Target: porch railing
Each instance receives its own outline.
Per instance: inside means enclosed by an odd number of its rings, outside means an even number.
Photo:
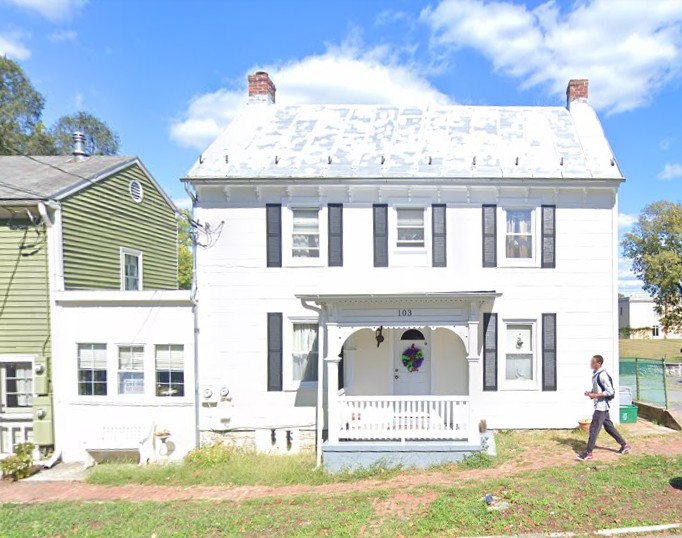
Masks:
[[[353,396],[339,395],[336,403],[338,436],[339,440],[463,440],[474,441],[471,429],[470,416],[470,404],[468,396]]]
[[[28,419],[4,415],[0,417],[0,455],[12,454],[14,445],[22,443],[30,442],[32,438],[32,429],[33,423],[32,418]]]

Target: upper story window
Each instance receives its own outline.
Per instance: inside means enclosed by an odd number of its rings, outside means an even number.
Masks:
[[[293,209],[292,254],[292,258],[320,258],[320,229],[319,216],[320,212],[318,208],[306,208],[304,209]]]
[[[397,247],[402,248],[425,248],[425,212],[423,208],[396,208],[397,220]]]
[[[118,351],[118,374],[119,394],[138,395],[144,394],[144,346],[119,346]]]
[[[106,344],[78,344],[78,395],[103,396],[107,394],[107,349]]]
[[[528,260],[533,258],[533,212],[529,209],[516,209],[512,210],[506,210],[506,236],[505,253],[507,259],[524,259]]]
[[[121,248],[121,289],[125,291],[137,291],[142,290],[142,253],[131,249]]]
[[[24,362],[4,362],[0,363],[0,413],[9,412],[31,412],[33,396],[33,384],[32,363],[28,361]]]

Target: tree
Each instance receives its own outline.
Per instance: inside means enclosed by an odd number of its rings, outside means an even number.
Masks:
[[[191,211],[186,210],[180,210],[180,214],[178,218],[178,285],[179,289],[191,289],[192,285],[193,267],[193,262],[192,249],[193,239],[191,233],[191,227],[189,223],[191,216]]]
[[[9,155],[26,152],[29,148],[29,142],[40,127],[40,121],[45,101],[42,95],[34,88],[22,69],[17,63],[0,55],[0,155]],[[40,130],[41,137],[45,130]]]
[[[81,131],[86,137],[85,150],[89,155],[115,155],[119,152],[120,139],[110,128],[107,124],[91,114],[82,111],[71,115],[62,116],[49,131],[55,142],[56,153],[62,155],[71,154],[73,146],[72,136],[75,131]]]
[[[679,331],[682,327],[682,204],[665,201],[660,201],[647,206],[643,211],[630,233],[626,234],[623,244],[625,256],[632,260],[632,268],[635,275],[644,282],[644,288],[654,299],[656,311],[661,317],[661,325],[666,333]]]

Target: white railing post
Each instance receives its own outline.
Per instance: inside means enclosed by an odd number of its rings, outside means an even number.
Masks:
[[[339,441],[340,426],[341,422],[339,414],[339,393],[338,385],[339,365],[340,357],[333,355],[325,358],[327,374],[327,398],[328,420],[328,440],[329,444],[337,444]]]

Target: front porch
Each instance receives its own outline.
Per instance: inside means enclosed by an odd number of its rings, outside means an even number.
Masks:
[[[479,321],[483,307],[492,307],[496,292],[464,293],[390,295],[386,296],[330,296],[300,297],[305,307],[318,310],[320,322],[318,371],[322,374],[318,388],[318,461],[331,471],[375,465],[427,466],[460,461],[468,455],[482,450],[478,413],[475,408],[476,396],[482,392],[482,376],[479,346]],[[323,438],[324,425],[328,434]]]

